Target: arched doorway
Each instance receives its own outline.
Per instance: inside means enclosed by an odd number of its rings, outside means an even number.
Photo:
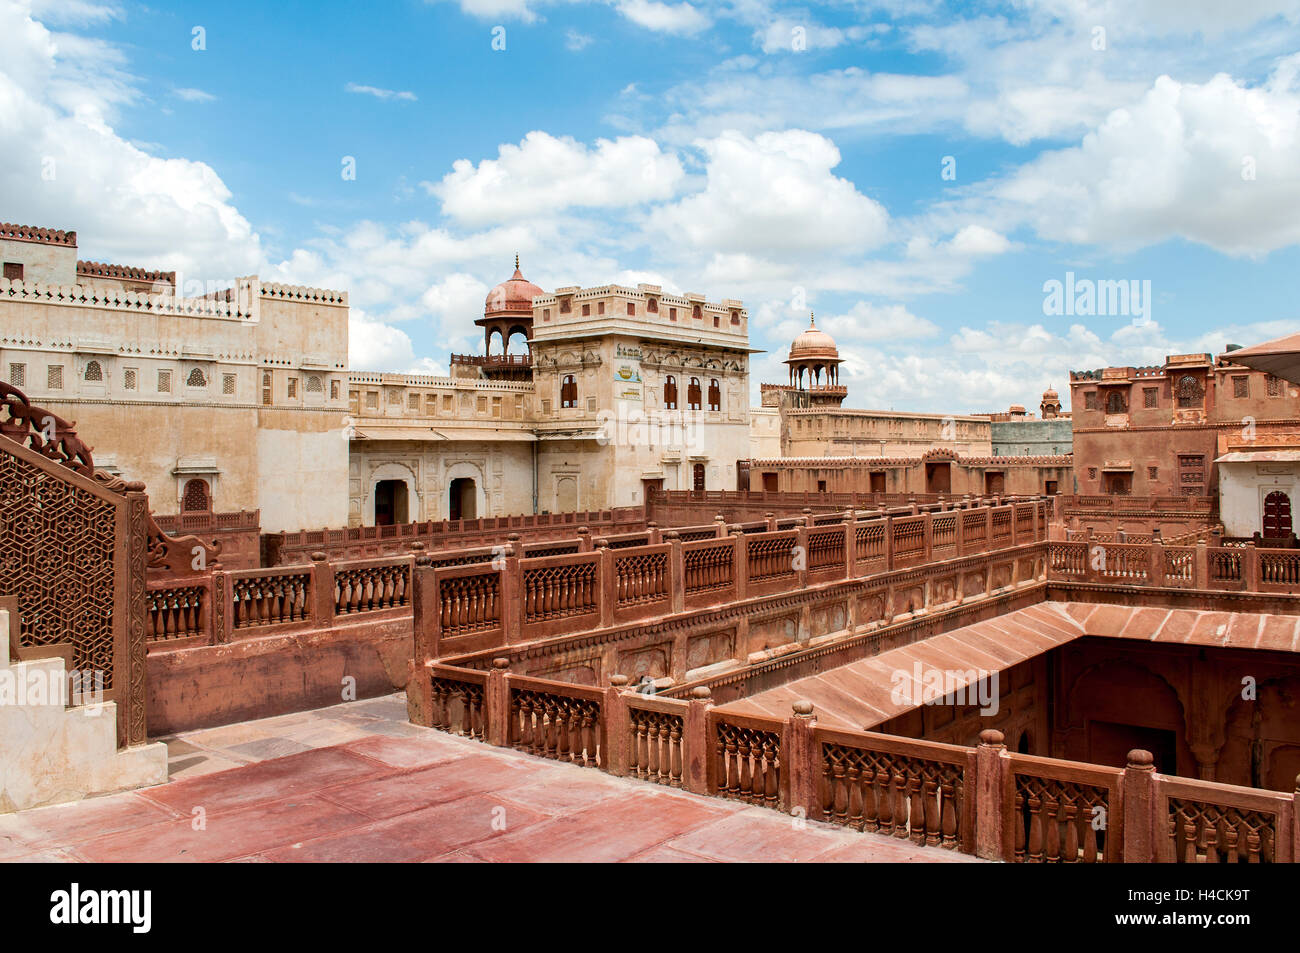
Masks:
[[[1268,538],[1285,538],[1291,535],[1293,528],[1290,497],[1283,491],[1272,491],[1267,494],[1264,501],[1262,535]]]
[[[451,479],[449,487],[449,520],[469,520],[477,518],[477,488],[474,479],[466,477]]]
[[[693,483],[692,488],[694,492],[701,494],[705,492],[706,484],[705,467],[703,463],[696,463],[693,467]]]
[[[382,480],[377,482],[374,493],[375,525],[391,525],[409,522],[409,505],[407,487],[404,480]]]
[[[182,511],[207,511],[211,509],[211,498],[207,481],[203,479],[196,478],[188,481],[184,487],[181,506]]]

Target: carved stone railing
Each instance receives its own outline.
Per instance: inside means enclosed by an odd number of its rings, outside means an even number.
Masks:
[[[486,672],[429,662],[407,689],[412,721],[531,754],[772,809],[866,833],[885,834],[922,846],[942,848],[1013,863],[1290,863],[1297,857],[1296,807],[1300,792],[1282,793],[1156,774],[1149,751],[1133,750],[1124,769],[1007,752],[1001,731],[985,729],[976,748],[867,732],[819,728],[811,702],[795,702],[789,717],[742,715],[713,707],[707,688],[696,688],[689,699],[670,699],[633,691],[626,676],[616,675],[605,689],[511,674],[509,658],[497,658]]]
[[[606,539],[585,535],[566,545],[564,553],[537,555],[539,547],[513,538],[486,563],[477,560],[468,574],[478,581],[465,582],[466,567],[435,567],[436,553],[417,557],[413,587],[417,661],[589,631],[695,609],[711,607],[960,558],[1046,542],[1047,525],[1045,503],[1021,504],[1021,530],[1017,535],[1013,505],[884,516],[843,513],[834,524],[811,515],[742,526],[720,522],[694,530],[699,539],[687,541],[680,530],[649,530],[650,544],[613,549]],[[487,620],[474,615],[482,587],[490,587],[501,608]],[[966,517],[976,516],[980,531],[973,542],[965,537]],[[941,524],[936,547],[934,522]],[[498,638],[489,642],[487,629]]]
[[[1015,790],[1011,819],[1011,860],[1020,863],[1120,862],[1122,858],[1121,840],[1111,832],[1120,828],[1122,770],[1018,754],[1007,755],[1008,769]]]
[[[914,844],[973,851],[974,753],[970,748],[853,732],[832,731],[818,728],[813,731],[814,744],[820,749],[822,777],[818,790],[819,819],[861,831],[910,839]]]
[[[210,579],[203,579],[193,584],[181,585],[167,583],[149,584],[147,592],[148,622],[146,628],[146,639],[151,643],[174,643],[180,640],[200,640],[206,644],[210,634]]]
[[[289,565],[309,562],[313,551],[324,552],[329,559],[354,559],[404,554],[418,541],[428,550],[460,548],[503,543],[508,535],[513,534],[524,540],[573,539],[580,527],[607,533],[629,533],[646,530],[644,507],[624,507],[609,510],[495,517],[467,520],[426,521],[392,525],[310,530],[264,535],[262,541],[268,565]]]
[[[381,559],[332,564],[334,587],[334,612],[336,616],[396,609],[410,609],[410,577],[413,561],[410,557],[401,560]]]
[[[1242,545],[1222,545],[1218,536],[1211,535],[1209,542],[1201,540],[1194,545],[1169,545],[1157,537],[1152,543],[1114,542],[1099,541],[1095,536],[1085,541],[1053,542],[1049,545],[1049,580],[1060,582],[1081,582],[1145,588],[1173,588],[1186,590],[1294,594],[1300,591],[1300,551],[1289,549],[1263,549],[1248,541]]]

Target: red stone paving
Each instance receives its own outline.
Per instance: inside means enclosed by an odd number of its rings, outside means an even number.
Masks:
[[[807,823],[775,811],[687,793],[491,747],[431,730],[408,736],[377,735],[91,801],[0,816],[0,860],[166,862],[437,862],[588,861],[684,862],[733,861],[969,862],[974,857],[817,823]]]

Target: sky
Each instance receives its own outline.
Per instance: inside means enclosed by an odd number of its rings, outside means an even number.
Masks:
[[[849,407],[961,413],[1036,406],[1050,385],[1068,402],[1068,371],[1163,362],[1165,356],[1256,343],[1300,328],[1300,0],[1019,0],[957,3],[934,0],[682,0],[400,0],[391,3],[179,2],[158,6],[106,0],[0,0],[0,221],[77,230],[81,258],[178,271],[183,289],[229,285],[239,275],[350,292],[350,366],[358,370],[445,374],[449,352],[480,352],[483,298],[515,265],[542,288],[649,282],[677,292],[743,300],[750,313],[753,401],[760,381],[784,382],[786,350],[813,313],[840,346]]]

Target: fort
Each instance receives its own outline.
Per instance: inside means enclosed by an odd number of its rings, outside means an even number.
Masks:
[[[466,764],[560,766],[642,792],[793,813],[870,853],[905,841],[922,861],[956,854],[1009,862],[1294,862],[1300,843],[1296,812],[1300,732],[1289,712],[1300,681],[1300,560],[1290,515],[1300,377],[1270,344],[1211,355],[1172,355],[1161,368],[1112,368],[1071,374],[1071,411],[1048,389],[1036,420],[1023,411],[931,414],[847,409],[838,345],[814,322],[790,345],[788,384],[760,386],[761,407],[750,408],[748,315],[740,301],[611,285],[543,291],[516,270],[485,299],[483,354],[450,356],[448,377],[349,371],[346,358],[347,294],[239,279],[229,295],[186,300],[107,284],[159,276],[111,265],[75,271],[76,233],[3,225],[0,461],[0,617],[7,631],[5,667],[104,672],[103,718],[81,719],[79,706],[45,706],[41,727],[69,755],[35,766],[28,746],[5,743],[5,811],[151,785],[249,784],[250,772],[351,755],[304,733],[294,747],[192,751],[205,733],[355,705],[402,704],[412,744],[452,747]],[[85,857],[147,855],[130,839],[70,848]],[[674,440],[641,440],[631,420],[668,420]],[[436,765],[402,782],[441,784]],[[1001,445],[1061,452],[994,453],[995,426]]]

